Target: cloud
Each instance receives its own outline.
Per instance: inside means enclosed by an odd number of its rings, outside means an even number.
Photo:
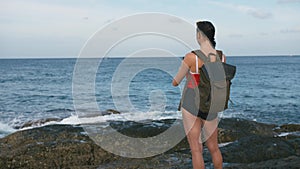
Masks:
[[[233,4],[220,2],[214,1],[210,2],[210,3],[233,10],[239,11],[240,12],[245,13],[253,17],[260,19],[268,19],[273,17],[273,15],[272,13],[262,9],[249,6],[243,5]]]
[[[262,32],[260,33],[259,34],[259,35],[264,36],[268,36],[269,34],[270,33]]]
[[[229,34],[228,36],[232,38],[241,38],[245,35],[236,33],[234,34]]]
[[[244,6],[238,5],[237,8],[242,12],[244,12],[256,18],[261,19],[267,19],[272,18],[273,14],[272,16],[272,13],[259,9],[251,7]]]
[[[286,24],[284,28],[283,26],[280,30],[280,33],[285,34],[300,34],[300,25],[298,24],[299,25],[288,26]]]
[[[284,29],[280,30],[281,33],[288,34],[293,33],[291,34],[300,33],[300,28],[292,28],[290,29]]]
[[[1,10],[1,14],[5,16],[14,17],[34,17],[40,19],[44,17],[43,19],[49,19],[49,16],[53,18],[53,17],[68,18],[78,18],[84,17],[89,14],[89,11],[85,9],[65,5],[61,5],[46,3],[37,2],[33,2],[27,1],[29,2],[19,1],[10,1],[12,2],[8,2],[1,4],[5,7]]]
[[[281,4],[294,3],[300,3],[300,0],[278,0],[277,3]]]
[[[30,1],[14,0],[12,1],[0,1],[1,10],[0,11],[0,44],[6,44],[4,45],[0,45],[0,57],[19,56],[47,56],[76,55],[84,43],[93,33],[106,24],[109,19],[118,17],[130,12],[132,12],[125,8],[119,9],[110,6],[99,4],[95,7],[87,4],[66,3],[65,1]]]

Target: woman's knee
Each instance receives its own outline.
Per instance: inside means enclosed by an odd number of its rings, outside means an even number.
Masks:
[[[194,152],[201,152],[201,154],[203,150],[203,146],[202,144],[199,140],[199,136],[198,138],[196,137],[194,137],[188,136],[188,139],[191,151]]]
[[[202,144],[198,143],[194,143],[196,144],[190,144],[190,148],[192,153],[202,153],[203,152],[203,148]]]
[[[212,154],[219,151],[219,148],[217,142],[216,144],[214,143],[206,143],[206,145],[210,153]]]

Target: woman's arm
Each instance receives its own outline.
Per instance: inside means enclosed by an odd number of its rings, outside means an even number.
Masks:
[[[179,69],[177,74],[174,78],[172,82],[173,87],[174,86],[178,86],[182,80],[185,76],[189,69],[185,62],[183,60],[182,63]]]
[[[182,80],[183,79],[190,68],[191,66],[191,56],[195,56],[191,53],[188,53],[184,58],[176,76],[174,78],[172,82],[173,87],[174,86],[178,86]]]

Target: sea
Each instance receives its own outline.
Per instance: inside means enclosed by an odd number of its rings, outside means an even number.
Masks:
[[[68,58],[42,59],[0,59],[0,138],[17,131],[52,124],[73,124],[80,125],[80,117],[88,112],[84,122],[105,122],[113,120],[134,121],[170,119],[181,119],[181,112],[177,110],[184,82],[178,87],[174,87],[171,83],[181,63],[181,57],[169,58],[165,57],[131,58],[114,58],[86,59],[86,64],[97,63],[96,72],[81,74],[79,78],[83,87],[82,90],[74,87],[78,82],[78,75],[76,81],[74,72],[78,71],[78,65],[84,59]],[[227,63],[237,66],[236,76],[232,81],[230,107],[219,115],[221,120],[225,118],[239,118],[264,123],[280,125],[285,124],[300,124],[300,56],[228,56]],[[91,117],[90,110],[80,109],[74,97],[74,92],[83,96],[82,102],[94,103],[99,107]],[[84,88],[87,77],[92,77],[94,84],[92,92],[87,96]],[[109,114],[112,110],[121,114]]]

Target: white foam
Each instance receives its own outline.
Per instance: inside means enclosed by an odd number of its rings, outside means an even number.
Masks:
[[[80,124],[80,121],[77,115],[74,115],[70,116],[66,118],[59,122],[56,123],[62,124],[66,124],[75,125]]]
[[[225,142],[227,143],[222,143],[218,144],[219,146],[220,147],[224,147],[234,142]]]
[[[280,137],[284,137],[290,135],[292,133],[286,132],[285,133],[281,133],[277,136]]]
[[[117,114],[106,115],[102,116],[102,115],[90,117],[78,117],[75,113],[70,116],[61,120],[62,121],[51,121],[37,126],[37,125],[24,128],[20,130],[25,130],[43,126],[57,124],[78,125],[82,124],[86,124],[105,123],[111,121],[135,121],[137,122],[147,120],[155,120],[176,119],[181,119],[181,113],[177,111],[178,112],[171,111],[161,112],[157,111],[154,111],[150,112],[132,112]],[[84,113],[80,113],[81,115]]]
[[[0,138],[1,138],[7,135],[16,131],[16,129],[15,129],[9,125],[5,123],[1,122],[0,123]]]
[[[113,114],[109,115],[92,117],[88,117],[84,118],[84,117],[79,118],[76,116],[73,120],[70,116],[70,119],[61,121],[63,123],[69,120],[73,122],[76,122],[76,124],[83,124],[98,123],[102,123],[110,121],[134,121],[139,122],[137,121],[151,120],[155,120],[174,119],[180,119],[181,117],[181,113],[179,112],[171,112],[166,111],[166,112],[153,111],[151,112],[132,112],[117,114]]]
[[[279,137],[285,137],[289,135],[300,136],[300,132],[298,131],[294,132],[283,132],[277,135]]]
[[[218,116],[223,119],[228,118],[233,118],[237,116],[233,113],[229,112],[225,110],[225,111],[220,112],[219,111]]]
[[[16,131],[14,128],[9,125],[5,123],[0,122],[0,132],[12,132]]]
[[[157,120],[174,119],[181,119],[181,114],[180,112],[168,111],[163,112],[157,111],[152,111],[148,112],[131,112],[127,113],[119,114],[116,116],[111,116],[113,115],[107,116],[109,118],[106,120],[117,120],[115,119],[122,121],[135,121],[152,120]]]

